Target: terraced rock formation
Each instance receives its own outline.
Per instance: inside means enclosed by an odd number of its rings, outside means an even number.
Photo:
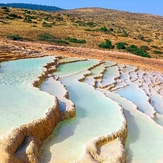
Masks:
[[[55,58],[49,57],[34,59],[2,62],[0,68],[0,87],[3,95],[0,102],[5,109],[1,109],[1,122],[8,113],[8,119],[4,123],[6,131],[1,126],[0,157],[2,163],[9,162],[17,163],[21,162],[30,163],[69,163],[73,162],[80,163],[86,162],[95,163],[142,163],[146,162],[150,163],[163,161],[163,113],[162,109],[163,105],[162,101],[163,97],[163,74],[159,71],[141,69],[139,67],[117,62],[78,58],[64,58],[57,55]],[[8,123],[12,116],[17,114],[19,113],[17,117],[13,121],[17,124]],[[42,105],[42,111],[37,116],[32,113],[38,113],[36,107],[39,111]],[[22,107],[22,113],[15,112]],[[34,116],[32,120],[27,114]],[[12,106],[8,104],[9,98]],[[40,88],[34,88],[33,85]],[[22,115],[26,112],[26,116]],[[21,104],[20,100],[24,101]]]
[[[70,98],[76,105],[77,112],[76,119],[81,122],[79,115],[85,113],[82,101],[82,95],[85,87],[87,87],[87,91],[85,91],[85,97],[88,93],[90,88],[97,90],[92,92],[92,96],[101,92],[105,94],[108,99],[111,99],[122,106],[122,113],[121,117],[125,118],[121,122],[121,127],[116,131],[109,134],[100,135],[95,138],[93,138],[85,144],[81,143],[84,148],[83,153],[75,162],[97,162],[101,163],[108,162],[112,163],[117,162],[126,162],[130,163],[141,162],[151,162],[151,163],[162,160],[162,152],[159,151],[163,148],[159,145],[162,141],[161,135],[163,134],[162,126],[160,126],[161,123],[160,112],[156,111],[161,109],[162,104],[159,105],[157,99],[161,98],[162,80],[163,74],[159,72],[142,70],[137,67],[113,62],[101,62],[97,63],[92,66],[85,69],[85,66],[81,71],[81,67],[76,73],[76,66],[81,64],[81,62],[76,62],[74,63],[69,63],[63,65],[59,65],[58,72],[54,73],[54,77],[61,81],[67,88],[70,94]],[[41,162],[73,162],[73,159],[78,156],[74,153],[77,149],[73,143],[62,143],[59,137],[61,137],[68,131],[74,131],[80,126],[79,121],[76,125],[76,120],[72,120],[64,123],[53,133],[49,140],[44,145],[43,155],[41,158]],[[68,142],[73,139],[75,140],[75,136],[71,134],[70,138],[66,136],[66,139],[62,142]],[[57,149],[65,151],[66,155],[62,154],[62,157],[58,156]],[[44,154],[49,152],[45,149],[50,149],[51,153],[47,160]],[[90,124],[94,125],[96,131],[99,130],[96,123],[90,121]],[[69,66],[73,68],[68,75],[66,71]],[[100,104],[103,95],[96,99]],[[96,102],[91,97],[87,99],[94,103]],[[107,123],[109,128],[110,119],[109,118]],[[99,114],[99,118],[94,118],[98,121],[101,117]],[[87,137],[85,133],[88,129],[83,133],[85,138]],[[146,139],[147,135],[151,135],[149,139]],[[157,133],[157,139],[155,140],[155,133]],[[152,150],[149,146],[149,143],[153,147]],[[90,132],[94,132],[92,127]],[[77,132],[73,133],[76,134],[80,137]],[[90,109],[88,105],[86,109]],[[103,109],[102,105],[99,109]],[[93,108],[92,115],[95,110]],[[110,109],[109,104],[107,109]],[[120,119],[116,118],[118,122]],[[81,131],[78,133],[82,135]],[[145,153],[147,150],[149,154]],[[69,158],[65,156],[70,155]],[[86,121],[84,114],[83,117]],[[73,153],[76,155],[74,158]],[[127,130],[127,124],[129,127]],[[113,149],[117,147],[117,150]],[[119,153],[115,152],[119,150]]]

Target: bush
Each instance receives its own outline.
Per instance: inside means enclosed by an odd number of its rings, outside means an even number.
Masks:
[[[48,23],[44,22],[42,24],[43,27],[52,27],[52,25]]]
[[[49,17],[47,16],[43,19],[46,21],[50,20],[49,19]]]
[[[127,51],[128,51],[136,55],[144,57],[150,58],[150,55],[149,54],[145,52],[141,49],[134,45],[129,45],[131,46],[127,47]]]
[[[69,40],[69,42],[78,43],[86,43],[86,41],[84,40],[79,40],[75,38],[71,38],[69,37],[65,40]]]
[[[59,14],[58,13],[55,17],[57,22],[58,20],[59,22],[64,20],[62,16]]]
[[[109,31],[113,32],[115,30],[112,28],[110,28]]]
[[[27,16],[24,18],[24,22],[31,23],[32,23],[32,20],[30,16]]]
[[[86,25],[92,28],[96,26],[97,25],[93,22],[87,22]]]
[[[38,39],[41,41],[52,41],[52,40],[56,39],[53,35],[47,34],[40,34],[39,36],[38,34]]]
[[[0,8],[4,10],[4,13],[6,13],[10,12],[9,8],[7,7],[2,7]]]
[[[0,8],[3,9],[5,10],[9,8],[4,6]]]
[[[38,36],[38,40],[43,41],[51,42],[55,43],[64,44],[70,44],[68,42],[57,38],[50,34],[41,34],[39,35]]]
[[[117,49],[126,49],[126,47],[127,43],[123,42],[118,42],[116,45]]]
[[[27,10],[25,10],[25,13],[30,14],[31,14],[31,11]]]
[[[103,32],[107,32],[109,30],[104,26],[100,28],[100,31]]]
[[[98,45],[100,48],[104,48],[113,49],[114,47],[111,42],[110,40],[106,39],[105,38],[105,43],[102,43]]]
[[[10,19],[12,20],[17,18],[18,19],[22,19],[22,17],[15,14],[10,14],[5,18]]]
[[[12,40],[23,40],[23,38],[21,36],[17,35],[10,35],[6,37]]]
[[[154,50],[153,53],[156,54],[163,54],[163,52],[159,50]]]

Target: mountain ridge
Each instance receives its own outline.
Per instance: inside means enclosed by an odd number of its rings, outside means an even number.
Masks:
[[[35,10],[50,11],[54,11],[65,10],[63,9],[55,6],[51,6],[45,5],[35,4],[21,3],[0,3],[0,6],[3,7],[8,7],[19,8],[28,9]]]

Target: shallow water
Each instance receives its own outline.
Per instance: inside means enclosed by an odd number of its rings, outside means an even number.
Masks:
[[[90,70],[92,74],[91,76],[93,77],[97,77],[102,75],[100,74],[104,71],[105,67],[103,64],[100,65]]]
[[[145,115],[135,109],[136,106],[129,101],[125,99],[114,93],[109,92],[105,91],[106,95],[113,100],[116,101],[122,105],[122,106],[125,110],[125,115],[127,119],[128,125],[128,137],[126,142],[127,162],[130,163],[143,163],[147,162],[150,163],[154,163],[158,161],[161,161],[163,154],[163,129],[156,124],[155,122]]]
[[[12,61],[1,63],[0,72],[0,96],[1,94],[0,103],[0,116],[1,114],[0,123],[0,136],[3,134],[10,132],[11,130],[25,123],[31,122],[31,121],[39,118],[45,114],[49,108],[53,107],[54,103],[54,97],[53,97],[48,94],[44,92],[39,91],[37,88],[32,87],[32,85],[33,81],[37,79],[37,77],[41,75],[45,70],[46,69],[42,67],[45,65],[49,62],[52,62],[54,59],[54,57],[43,57],[45,58],[29,59]]]
[[[70,96],[70,100],[71,100],[75,103],[77,114],[76,112],[76,117],[71,120],[66,121],[61,123],[57,128],[42,149],[47,150],[42,156],[40,161],[43,163],[47,163],[48,161],[51,163],[69,163],[79,158],[83,151],[84,145],[95,137],[116,131],[121,127],[123,118],[121,116],[120,106],[113,101],[105,97],[101,92],[97,91],[92,87],[87,84],[76,81],[83,77],[84,71],[81,75],[73,76],[67,78],[63,78],[62,81],[69,91]],[[61,156],[57,151],[64,151]],[[48,154],[49,147],[51,152]]]
[[[131,101],[138,106],[138,109],[144,113],[150,116],[151,117],[153,117],[155,112],[154,108],[150,105],[149,100],[149,99],[143,90],[139,88],[136,84],[132,84],[130,85],[125,87],[114,92],[116,93],[127,99]]]
[[[59,60],[59,63],[63,63],[74,62],[82,60],[83,60],[85,59],[75,57],[71,58],[73,57],[67,57],[69,58],[64,58]]]
[[[69,91],[70,95],[70,99],[75,103],[77,111],[77,115],[74,119],[63,122],[59,125],[53,134],[45,144],[43,149],[46,151],[42,157],[42,163],[54,162],[66,163],[72,162],[80,156],[84,147],[84,144],[100,134],[108,133],[118,129],[118,125],[120,128],[120,116],[118,121],[114,120],[116,109],[111,114],[110,110],[113,106],[109,107],[109,102],[110,98],[116,102],[116,106],[119,102],[124,108],[128,124],[128,137],[126,143],[127,163],[142,163],[146,162],[151,163],[162,160],[163,138],[163,129],[156,124],[150,117],[153,117],[155,112],[154,108],[149,104],[149,98],[143,90],[139,86],[139,81],[143,80],[144,76],[146,73],[143,71],[134,72],[137,68],[133,66],[118,65],[114,66],[111,62],[107,64],[113,66],[108,68],[105,72],[103,80],[103,84],[109,83],[118,81],[116,86],[118,90],[113,93],[105,92],[108,97],[108,101],[99,91],[95,91],[93,87],[87,85],[87,84],[76,81],[82,78],[85,73],[89,74],[85,81],[86,82],[91,85],[94,83],[93,77],[98,74],[102,71],[102,65],[96,67],[91,73],[79,70],[83,72],[67,78],[62,78],[61,80],[66,86]],[[133,84],[130,77],[130,73],[137,80],[138,84]],[[155,119],[158,123],[162,123],[162,118],[158,114],[156,119]],[[124,71],[121,76],[121,81],[115,78],[120,76],[119,69]],[[58,151],[64,151],[63,155],[58,155]],[[150,81],[150,73],[145,79]],[[103,117],[103,115],[113,115],[110,117]],[[122,85],[123,88],[118,89],[118,85]],[[145,88],[149,89],[148,86],[144,86],[144,90]],[[160,108],[157,103],[157,109],[161,109]],[[137,110],[136,105],[142,113]],[[51,154],[48,152],[50,147]],[[117,112],[118,117],[121,114]],[[125,98],[120,97],[118,94],[119,94]],[[154,101],[155,96],[151,99]],[[109,108],[109,110],[105,110],[105,108]],[[126,84],[126,79],[128,80]]]
[[[5,62],[1,63],[0,72],[0,84],[11,85],[13,86],[18,85],[25,85],[29,84],[31,85],[37,78],[39,76],[46,70],[43,66],[45,66],[47,63],[52,62],[56,58],[52,57],[43,57],[41,58],[28,59],[24,59],[18,60]]]
[[[69,63],[65,64],[61,64],[57,69],[57,72],[54,73],[55,76],[58,76],[63,77],[72,75],[84,70],[88,69],[88,68],[93,66],[93,65],[98,63],[100,61],[94,60],[90,60],[92,61],[82,61]]]
[[[54,96],[59,97],[60,110],[63,110],[70,105],[70,101],[64,99],[66,92],[62,82],[69,91],[70,99],[75,103],[77,111],[75,118],[59,123],[52,135],[44,143],[40,157],[41,163],[69,163],[79,158],[83,152],[86,143],[99,136],[117,131],[121,126],[123,120],[118,103],[123,106],[128,124],[128,136],[125,149],[127,154],[127,163],[142,163],[146,162],[151,163],[161,163],[163,159],[163,127],[163,113],[162,109],[163,83],[163,74],[156,72],[146,72],[142,70],[136,71],[136,67],[127,65],[119,64],[112,62],[106,62],[98,66],[100,61],[96,60],[78,61],[78,58],[69,58],[61,61],[74,63],[61,64],[57,69],[57,72],[51,77],[46,80],[39,89],[32,87],[32,83],[45,71],[44,65],[49,62],[53,61],[54,57],[43,57],[45,58],[29,59],[5,62],[1,63],[0,70],[0,116],[0,137],[4,134],[8,133],[14,128],[39,118],[44,115],[47,110],[54,105]],[[110,92],[105,89],[101,90],[95,90],[91,85],[101,86],[101,82],[104,85],[110,84],[111,86],[107,88],[115,92]],[[105,67],[107,67],[102,80],[93,78],[101,75]],[[82,83],[77,80],[87,78]],[[106,154],[107,143],[104,149],[104,154]],[[101,93],[104,91],[108,97]],[[139,110],[135,110],[137,105]],[[157,113],[154,117],[155,109]],[[58,75],[58,81],[55,80]],[[155,118],[153,120],[149,117]],[[84,75],[90,75],[87,77]]]
[[[120,75],[118,66],[114,66],[112,67],[108,67],[104,73],[104,75],[101,83],[104,87],[110,85],[114,83],[116,78],[118,78]]]

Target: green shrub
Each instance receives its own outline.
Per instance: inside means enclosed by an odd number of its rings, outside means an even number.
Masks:
[[[123,42],[120,42],[116,43],[117,50],[118,49],[126,49],[126,47],[127,43]]]
[[[110,28],[109,31],[113,32],[115,30],[112,28]]]
[[[43,41],[51,42],[55,43],[64,44],[70,44],[68,42],[57,38],[50,34],[39,34],[38,36],[38,40]]]
[[[10,35],[6,37],[12,40],[23,40],[23,37],[22,37],[18,35]]]
[[[12,20],[17,18],[18,19],[22,19],[22,17],[15,14],[8,14],[10,15],[6,16],[7,19],[11,19]]]
[[[58,13],[55,17],[57,22],[58,20],[59,22],[64,20],[62,16],[59,14]]]
[[[31,11],[27,10],[25,10],[25,13],[30,14],[31,14]]]
[[[105,38],[105,43],[102,43],[98,45],[101,49],[102,48],[113,49],[114,47],[112,44],[110,40],[106,39]]]
[[[42,41],[50,41],[56,39],[53,35],[49,34],[39,34],[38,37],[39,40]]]
[[[71,38],[69,36],[66,40],[70,41],[68,42],[77,43],[86,43],[86,41],[84,40],[79,40],[75,38]]]
[[[163,54],[163,52],[159,50],[154,50],[153,53],[156,54]]]
[[[52,25],[48,23],[44,22],[42,24],[43,27],[52,27]]]
[[[128,51],[136,55],[144,57],[150,58],[150,55],[149,54],[145,52],[141,49],[134,45],[129,45],[131,46],[127,47],[127,51]]]
[[[30,16],[27,16],[24,18],[24,22],[31,23],[32,23],[32,20]]]
[[[93,22],[87,22],[86,25],[92,28],[96,26],[97,25]]]
[[[49,19],[49,17],[47,16],[43,19],[46,21],[50,20]]]
[[[100,31],[103,32],[107,32],[109,30],[104,26],[100,28]]]
[[[2,7],[0,8],[4,10],[4,13],[6,13],[10,12],[9,8],[7,7]]]

